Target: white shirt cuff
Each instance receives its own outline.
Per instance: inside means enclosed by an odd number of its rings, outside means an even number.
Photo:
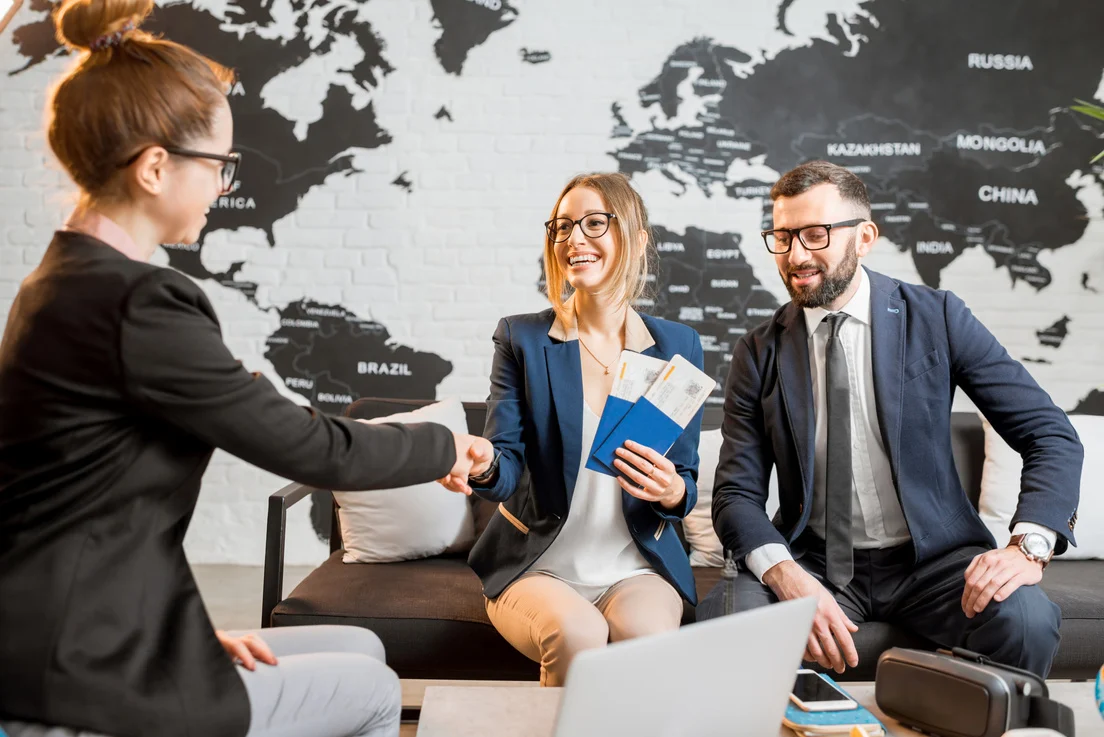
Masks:
[[[771,543],[759,547],[748,553],[745,559],[746,566],[762,584],[764,574],[775,565],[788,560],[794,560],[786,544]]]
[[[1044,526],[1035,523],[1027,522],[1018,522],[1014,527],[1012,531],[1012,535],[1025,534],[1033,532],[1043,535],[1048,541],[1052,550],[1055,548],[1057,537],[1056,532]]]

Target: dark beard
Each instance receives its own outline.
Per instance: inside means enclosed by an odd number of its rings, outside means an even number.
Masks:
[[[846,248],[844,258],[832,272],[820,271],[822,278],[819,285],[811,289],[798,289],[793,286],[790,276],[791,272],[812,269],[819,269],[818,265],[812,262],[794,267],[783,277],[784,283],[795,305],[802,308],[826,307],[846,291],[855,275],[858,267],[858,259],[855,247],[857,233],[852,235]]]

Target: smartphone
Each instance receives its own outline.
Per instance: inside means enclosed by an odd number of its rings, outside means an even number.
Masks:
[[[852,699],[821,674],[811,670],[802,669],[797,671],[797,675],[794,686],[790,695],[791,700],[800,708],[806,711],[831,711],[856,709],[857,705]]]

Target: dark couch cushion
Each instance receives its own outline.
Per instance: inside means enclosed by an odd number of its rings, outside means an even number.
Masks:
[[[699,603],[721,580],[722,569],[709,567],[698,567],[694,566],[692,569],[696,585],[696,591]]]
[[[442,558],[386,564],[344,564],[337,552],[306,578],[273,612],[273,625],[340,624],[368,627],[382,638],[391,667],[404,678],[440,678],[534,680],[540,675],[537,665],[515,651],[494,629],[486,617],[479,580],[461,558]],[[1098,561],[1055,561],[1047,570],[1042,587],[1063,611],[1062,640],[1051,678],[1088,678],[1102,664],[1101,645],[1104,641],[1104,613],[1099,592],[1104,590],[1104,564]],[[861,665],[841,676],[842,680],[873,680],[878,654],[891,647],[934,648],[933,644],[885,623],[863,624],[855,637]],[[699,601],[721,581],[721,569],[697,567],[693,569]],[[694,622],[694,609],[686,604],[683,623]]]
[[[403,678],[443,678],[532,680],[539,677],[538,666],[520,654],[497,633],[486,616],[480,582],[463,558],[439,558],[383,564],[342,564],[340,551],[333,554],[273,610],[273,626],[320,624],[339,624],[365,627],[376,633],[383,641],[389,665]]]
[[[508,644],[494,629],[485,612],[480,581],[462,558],[445,557],[385,564],[343,564],[340,551],[331,555],[322,565],[306,577],[272,612],[273,626],[340,624],[365,627],[377,633],[384,645],[389,665],[403,678],[430,678],[536,680],[540,669]],[[709,593],[720,579],[720,568],[693,568],[699,599]],[[684,603],[684,623],[694,622],[694,607]]]
[[[1062,611],[1061,640],[1050,678],[1090,679],[1104,662],[1104,561],[1092,560],[1074,561],[1055,559],[1047,568],[1040,586]]]
[[[1075,620],[1088,620],[1097,622],[1101,627],[1101,645],[1104,646],[1104,562],[1095,560],[1063,560],[1059,557],[1047,567],[1040,586],[1061,610],[1064,621]]]

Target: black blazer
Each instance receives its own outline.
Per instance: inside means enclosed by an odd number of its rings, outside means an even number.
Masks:
[[[1082,444],[1065,414],[953,293],[910,284],[867,270],[871,288],[872,367],[877,416],[896,488],[919,562],[972,543],[992,547],[996,544],[962,488],[953,460],[950,424],[955,387],[961,387],[1008,444],[1024,456],[1021,494],[1013,523],[1026,520],[1057,531],[1057,553],[1073,542],[1083,457]],[[764,323],[744,336],[735,347],[726,389],[723,441],[716,477],[712,511],[714,525],[724,545],[741,561],[751,550],[768,543],[793,544],[807,526],[812,501],[815,427],[806,323],[801,309],[789,302]],[[764,512],[771,466],[777,468],[780,506],[773,524]]]
[[[440,425],[374,426],[326,416],[285,399],[263,376],[249,373],[227,352],[211,303],[194,283],[175,271],[136,261],[91,237],[59,231],[36,270],[25,280],[11,310],[0,348],[0,717],[129,737],[139,735],[220,737],[246,734],[250,717],[246,693],[235,667],[217,641],[181,546],[214,447],[281,476],[330,490],[400,487],[445,476],[456,459],[451,433]]]
[[[550,310],[501,319],[494,336],[495,349],[485,435],[501,454],[497,478],[489,487],[472,486],[474,494],[501,504],[469,555],[469,564],[481,578],[487,598],[497,598],[508,585],[525,573],[553,542],[565,523],[579,470],[582,443],[583,389],[578,336],[550,336],[556,314]],[[698,444],[703,410],[699,410],[667,454],[687,486],[682,506],[668,511],[657,503],[649,504],[622,491],[622,508],[630,532],[643,557],[690,602],[696,603],[695,585],[688,558],[672,522],[681,520],[692,510],[697,500]],[[633,313],[634,333],[644,332],[654,344],[640,351],[645,355],[667,360],[680,353],[700,369],[703,364],[703,350],[696,330],[681,324]]]

